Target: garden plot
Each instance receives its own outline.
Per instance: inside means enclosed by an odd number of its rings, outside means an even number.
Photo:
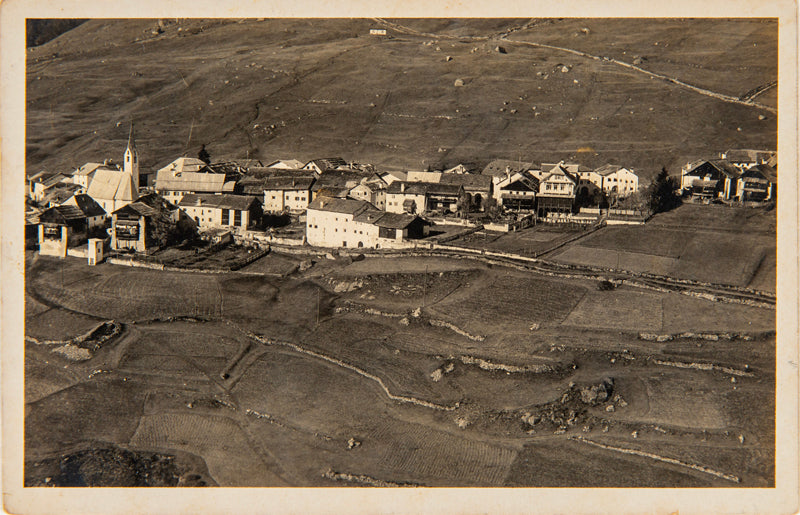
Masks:
[[[686,331],[703,332],[758,332],[775,330],[775,310],[732,303],[715,302],[680,294],[671,293],[663,295],[663,326],[662,331],[666,333],[677,333]]]
[[[687,236],[685,231],[662,229],[649,226],[633,226],[629,227],[609,226],[600,229],[587,237],[580,240],[580,246],[631,253],[638,253],[671,258],[679,258],[687,243]]]
[[[25,334],[40,340],[68,340],[85,333],[96,327],[101,320],[97,318],[54,308],[26,318]]]
[[[473,334],[491,336],[506,331],[528,331],[533,324],[551,325],[560,323],[569,314],[586,292],[586,288],[576,282],[549,280],[524,274],[488,272],[481,284],[448,297],[445,301],[425,309],[434,315],[440,317]]]
[[[395,419],[387,421],[377,428],[367,437],[366,442],[371,445],[380,445],[386,449],[377,465],[392,477],[403,476],[413,478],[429,486],[459,485],[468,486],[501,486],[516,455],[516,450],[459,437],[442,431],[416,424],[404,422]]]
[[[644,413],[629,418],[631,413],[621,411],[615,414],[615,419],[656,424],[691,429],[722,429],[728,426],[729,420],[725,413],[722,390],[732,388],[731,383],[723,384],[728,378],[713,377],[711,372],[685,371],[673,372],[666,367],[653,365],[653,373],[650,377],[642,378],[646,385],[649,409]]]
[[[35,349],[30,349],[31,344],[26,343],[25,362],[25,379],[24,383],[26,403],[34,402],[56,392],[75,384],[78,380],[72,372],[66,370],[60,366],[53,366],[61,361],[49,354],[41,357],[36,355]]]
[[[426,273],[422,272],[400,272],[353,277],[349,276],[337,276],[328,280],[327,287],[342,294],[344,299],[358,304],[401,313],[440,301],[480,281],[481,272],[474,270],[442,271]]]
[[[762,261],[766,252],[765,244],[774,244],[774,240],[768,237],[739,237],[735,235],[720,233],[706,233],[695,235],[687,246],[683,254],[670,275],[704,282],[732,284],[739,286],[746,286],[753,277]]]
[[[308,431],[333,435],[352,436],[351,428],[363,425],[366,420],[380,419],[380,405],[394,402],[387,398],[377,383],[356,373],[322,361],[316,358],[274,348],[269,350],[257,361],[250,366],[232,390],[232,394],[236,396],[241,406],[288,421],[293,425]]]
[[[484,264],[474,260],[464,259],[410,257],[386,258],[388,259],[369,258],[359,261],[355,261],[342,269],[340,273],[346,275],[400,274],[398,273],[417,274],[427,272],[432,273],[481,269],[486,268]]]
[[[269,469],[271,465],[252,444],[239,425],[226,417],[216,416],[168,413],[164,414],[143,416],[136,432],[130,440],[130,446],[143,450],[176,449],[199,455],[205,460],[209,473],[220,486],[286,486],[285,482]]]
[[[652,273],[660,275],[668,275],[676,266],[678,260],[674,258],[635,252],[629,252],[577,245],[566,246],[566,249],[554,255],[553,259],[564,263],[638,272]]]
[[[577,487],[632,487],[644,485],[651,487],[705,487],[714,485],[713,477],[696,473],[670,465],[656,462],[647,458],[616,453],[584,444],[576,441],[563,439],[529,443],[517,456],[511,468],[504,486],[560,487],[566,485]],[[723,480],[718,480],[719,486],[731,486]]]
[[[255,273],[273,275],[278,275],[282,276],[290,273],[296,269],[299,263],[299,259],[286,255],[280,254],[271,252],[266,255],[249,264],[240,270],[248,273]]]
[[[662,308],[661,295],[625,289],[620,289],[612,291],[589,291],[564,321],[562,325],[568,325],[591,328],[595,327],[600,328],[633,331],[660,331],[662,326]]]
[[[112,268],[103,266],[104,277],[96,276],[84,283],[78,282],[65,283],[62,288],[54,273],[39,273],[32,285],[39,294],[51,301],[73,310],[109,319],[128,320],[142,320],[175,316],[212,316],[218,313],[220,301],[219,290],[214,276],[203,274],[180,273],[146,270]]]
[[[238,346],[234,341],[216,336],[207,336],[197,333],[182,333],[151,330],[146,330],[142,335],[128,345],[119,364],[119,369],[134,372],[170,376],[178,375],[182,378],[199,379],[206,379],[208,375],[217,376],[224,368],[228,358],[235,353]]]
[[[145,390],[140,383],[120,379],[104,380],[99,375],[94,380],[78,384],[56,392],[35,402],[27,402],[25,421],[25,443],[26,455],[34,456],[60,451],[69,446],[88,441],[102,441],[118,443],[126,443],[135,431],[143,406]]]

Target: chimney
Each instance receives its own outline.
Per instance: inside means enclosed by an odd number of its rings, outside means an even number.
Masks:
[[[401,193],[404,193],[405,191],[405,184],[406,183],[402,182],[400,184],[400,189]]]
[[[510,167],[508,166],[507,165],[505,170],[506,178],[509,179],[510,179]]]

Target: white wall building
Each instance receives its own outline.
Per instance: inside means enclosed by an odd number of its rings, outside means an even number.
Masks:
[[[328,247],[357,248],[381,248],[403,246],[409,237],[420,237],[425,233],[426,223],[417,216],[382,212],[368,202],[355,200],[321,197],[316,199],[308,206],[306,221],[306,239],[309,245]]]

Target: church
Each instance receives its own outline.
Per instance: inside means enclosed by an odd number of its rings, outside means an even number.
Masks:
[[[139,183],[140,179],[139,166],[139,156],[135,145],[133,124],[131,124],[128,142],[124,155],[124,161],[122,170],[106,169],[97,169],[89,185],[86,193],[99,204],[108,214],[132,202],[139,197]]]

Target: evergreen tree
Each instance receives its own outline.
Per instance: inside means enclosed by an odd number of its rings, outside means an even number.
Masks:
[[[679,205],[680,199],[675,193],[677,185],[674,179],[667,172],[666,168],[662,168],[661,172],[657,175],[649,189],[648,202],[651,213],[657,213],[667,211]]]
[[[202,161],[207,164],[210,164],[211,160],[209,153],[205,150],[205,145],[203,144],[198,154],[198,158]]]

